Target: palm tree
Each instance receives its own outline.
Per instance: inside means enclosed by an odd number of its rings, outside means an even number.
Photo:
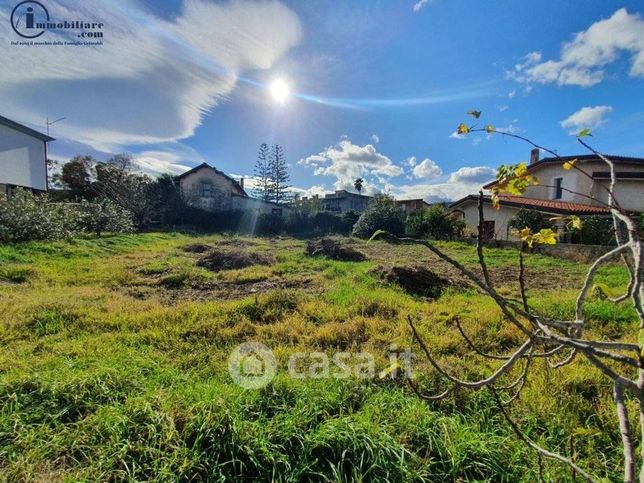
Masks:
[[[364,180],[361,178],[359,178],[354,181],[354,186],[358,193],[361,193],[363,186]]]

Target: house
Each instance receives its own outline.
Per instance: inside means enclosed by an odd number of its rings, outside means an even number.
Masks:
[[[48,190],[47,169],[47,143],[55,140],[51,137],[4,117],[0,116],[0,195],[8,196],[13,188],[20,187],[36,192],[44,192]]]
[[[425,209],[430,207],[431,205],[422,199],[413,199],[409,200],[396,200],[396,205],[400,207],[405,213],[405,214],[409,214],[424,210]]]
[[[250,197],[245,190],[243,178],[239,181],[206,163],[203,163],[174,178],[178,181],[183,198],[189,205],[209,211],[251,211],[260,214],[284,215],[290,209],[286,206],[268,202]]]
[[[605,163],[595,155],[568,156],[559,158],[551,157],[539,159],[539,149],[534,149],[531,153],[531,160],[527,170],[539,179],[539,185],[529,186],[522,196],[500,195],[500,209],[496,209],[491,205],[491,196],[485,196],[483,209],[485,222],[485,236],[503,240],[515,240],[508,223],[520,209],[534,209],[549,217],[576,215],[580,217],[594,215],[609,215],[609,211],[606,207],[608,200],[609,170]],[[615,197],[624,209],[635,212],[644,212],[644,158],[606,155],[614,163],[617,181],[615,189]],[[478,195],[470,195],[451,204],[450,208],[461,216],[471,230],[478,231]],[[576,169],[565,170],[563,164],[572,160],[584,173]],[[483,186],[483,190],[490,190],[495,186],[496,181]]]
[[[339,213],[350,211],[364,212],[374,198],[370,196],[353,193],[343,190],[336,190],[335,193],[330,194],[326,194],[322,200],[323,208],[328,211]]]

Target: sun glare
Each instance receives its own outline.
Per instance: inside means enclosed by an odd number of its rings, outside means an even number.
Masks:
[[[279,103],[283,103],[290,95],[290,91],[288,86],[282,79],[278,79],[273,82],[270,87],[270,91],[272,96],[275,101]]]

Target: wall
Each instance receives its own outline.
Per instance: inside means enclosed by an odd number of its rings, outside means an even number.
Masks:
[[[607,202],[607,192],[601,185],[607,185],[606,181],[600,181],[594,180],[574,169],[565,171],[562,164],[546,164],[534,171],[534,175],[539,178],[541,186],[530,186],[524,194],[525,197],[543,199],[553,199],[554,189],[543,185],[554,185],[554,179],[562,176],[564,188],[580,193],[579,195],[564,191],[560,200],[585,204],[600,205]],[[638,211],[644,211],[644,198],[641,194],[644,190],[644,180],[629,180],[619,179],[616,186],[616,196],[621,205],[626,209]],[[609,170],[608,166],[600,161],[590,161],[576,165],[590,175],[596,171],[605,172]],[[615,165],[615,172],[644,172],[644,163],[634,164],[621,163]],[[595,201],[583,195],[588,195],[600,201]]]
[[[233,184],[231,180],[211,169],[203,168],[181,179],[181,188],[184,198],[188,204],[210,211],[221,210],[228,210],[232,209],[232,196]],[[213,196],[209,198],[201,196],[202,189],[201,186],[203,182],[208,182],[212,184],[213,188]]]
[[[45,145],[44,141],[38,139],[0,124],[0,183],[31,188],[43,191],[47,190],[47,179]]]
[[[503,206],[498,210],[492,207],[490,203],[485,203],[483,207],[484,220],[495,222],[495,239],[502,240],[512,240],[517,239],[509,233],[508,225],[510,221],[520,209],[516,208]],[[473,232],[478,233],[478,224],[479,218],[477,201],[470,201],[456,208],[463,213],[463,218],[468,229]]]
[[[250,212],[254,212],[258,214],[273,214],[273,209],[280,209],[282,216],[286,216],[290,210],[289,206],[278,205],[253,198],[234,195],[232,198],[232,209]]]

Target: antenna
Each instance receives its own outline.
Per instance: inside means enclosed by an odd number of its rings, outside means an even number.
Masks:
[[[50,126],[56,123],[65,119],[67,118],[65,117],[63,117],[56,120],[50,122],[48,117],[46,118],[47,132],[48,137],[50,133]]]

